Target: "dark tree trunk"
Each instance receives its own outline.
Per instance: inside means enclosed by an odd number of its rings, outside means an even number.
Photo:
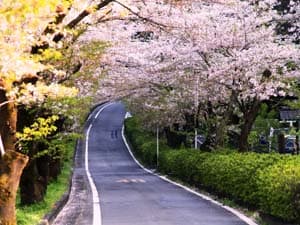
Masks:
[[[279,133],[281,134],[278,134],[278,149],[279,153],[284,153],[285,151],[285,138],[283,133]]]
[[[36,160],[32,160],[26,168],[25,168],[21,178],[20,186],[21,204],[26,205],[31,204],[42,201],[46,192],[47,185],[47,181],[46,178],[40,175],[38,169],[37,165]]]
[[[61,162],[60,158],[55,158],[57,159],[51,159],[49,163],[49,179],[52,179],[57,180],[58,175],[60,175],[61,171]]]
[[[225,117],[224,119],[218,122],[216,132],[216,141],[215,139],[216,143],[215,142],[216,146],[220,147],[224,147],[225,145],[227,133],[226,127],[227,125],[227,118]]]
[[[258,112],[260,108],[260,101],[256,100],[254,100],[254,101],[251,105],[247,110],[243,110],[243,123],[241,127],[241,131],[239,139],[239,150],[240,152],[244,152],[248,150],[248,137],[251,131],[253,124],[254,123],[257,116]]]
[[[49,157],[47,155],[38,158],[34,158],[38,152],[48,148],[44,144],[40,144],[32,144],[29,154],[32,159],[24,170],[21,178],[20,185],[21,204],[26,205],[35,203],[43,200],[46,193],[49,176]]]
[[[167,144],[172,148],[180,148],[182,143],[185,144],[186,142],[186,135],[180,134],[176,133],[178,132],[173,131],[169,128],[165,128],[164,131],[165,129],[165,133],[167,140]]]

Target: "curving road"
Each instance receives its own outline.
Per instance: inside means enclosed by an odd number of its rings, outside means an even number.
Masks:
[[[62,213],[67,220],[74,217],[80,217],[79,214],[89,215],[69,222],[58,219],[55,224],[65,224],[132,225],[242,225],[251,224],[243,221],[235,215],[221,207],[209,201],[203,199],[198,196],[145,171],[137,165],[130,155],[122,138],[122,130],[123,122],[126,111],[122,103],[115,103],[104,106],[101,106],[95,109],[88,120],[87,124],[88,128],[87,130],[86,149],[88,152],[88,170],[91,176],[90,180],[92,188],[93,204],[85,204],[89,209],[73,211],[77,207],[65,205],[70,214]],[[73,201],[76,201],[76,193],[73,197]]]

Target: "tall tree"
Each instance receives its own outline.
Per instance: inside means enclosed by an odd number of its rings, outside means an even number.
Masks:
[[[209,114],[216,113],[220,123],[225,118],[233,113],[240,117],[240,128],[239,149],[243,151],[247,150],[247,139],[261,102],[275,96],[284,96],[289,89],[288,80],[299,76],[299,72],[290,68],[289,63],[299,63],[299,48],[288,40],[277,36],[274,28],[276,24],[273,19],[278,15],[273,9],[274,1],[268,0],[256,2],[256,1],[220,1],[210,3],[198,1],[184,2],[179,6],[167,4],[163,1],[147,2],[145,6],[141,5],[133,14],[138,15],[142,18],[151,18],[156,23],[150,23],[143,20],[139,22],[121,22],[109,21],[110,25],[120,24],[119,28],[108,32],[105,27],[102,28],[103,38],[108,33],[116,42],[107,54],[106,66],[108,65],[107,80],[98,94],[111,98],[126,97],[131,105],[137,105],[136,109],[143,111],[155,112],[153,124],[162,123],[169,125],[176,123],[185,123],[186,114],[194,116],[196,121]]]
[[[0,224],[16,224],[15,215],[15,200],[20,177],[23,169],[28,161],[28,157],[16,151],[17,114],[17,104],[28,104],[41,101],[47,96],[58,94],[66,88],[53,84],[49,85],[43,82],[41,78],[37,76],[37,72],[43,70],[46,66],[39,63],[39,59],[34,57],[30,53],[30,48],[41,34],[41,30],[56,16],[56,9],[58,5],[63,8],[67,7],[68,3],[54,0],[48,1],[12,1],[9,0],[1,2],[0,7],[1,18],[0,19],[0,100],[0,146],[1,150],[0,169]],[[52,89],[55,85],[56,90]]]
[[[0,209],[0,225],[11,225],[16,224],[15,213],[15,201],[17,189],[22,171],[28,161],[28,157],[19,152],[16,148],[17,137],[16,137],[18,113],[17,106],[31,106],[38,107],[48,99],[57,99],[66,97],[75,96],[78,92],[76,88],[68,87],[61,84],[70,77],[70,72],[77,72],[81,67],[72,69],[67,67],[67,72],[56,68],[48,63],[46,59],[59,56],[56,50],[62,46],[62,40],[69,34],[69,30],[76,26],[91,13],[104,8],[115,0],[102,0],[98,2],[82,0],[74,1],[70,0],[47,0],[49,1],[25,0],[18,1],[10,0],[5,0],[0,2],[0,118]],[[71,6],[75,2],[79,5],[82,10],[74,15]],[[105,15],[110,14],[108,10]]]

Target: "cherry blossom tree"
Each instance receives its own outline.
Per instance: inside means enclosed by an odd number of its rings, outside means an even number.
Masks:
[[[79,6],[84,6],[78,14],[69,15],[72,1],[67,0],[61,1],[55,0],[43,1],[30,0],[22,1],[5,0],[0,2],[0,11],[1,15],[0,22],[0,224],[16,224],[15,211],[15,200],[21,174],[28,161],[28,156],[20,153],[16,147],[17,138],[25,136],[17,136],[18,107],[41,107],[46,101],[55,100],[76,96],[78,92],[77,88],[70,85],[66,86],[62,83],[69,77],[68,71],[64,71],[63,67],[59,69],[52,65],[49,59],[58,58],[62,55],[56,50],[64,47],[62,40],[72,33],[70,30],[76,26],[89,15],[93,12],[101,9],[109,5],[113,1],[107,0],[98,2],[81,0],[76,1]],[[47,135],[49,130],[41,125],[43,120],[37,120],[41,123],[32,123],[30,135],[36,133],[43,137]],[[49,122],[54,123],[57,119],[50,119]],[[46,124],[52,129],[54,124]]]
[[[298,0],[290,0],[286,1],[282,0],[278,0],[275,4],[274,7],[278,13],[278,14],[276,18],[277,23],[276,28],[277,32],[285,38],[288,36],[288,37],[292,39],[292,41],[298,44],[300,43],[300,22],[299,24],[300,18],[300,1]]]
[[[198,1],[184,2],[179,5],[166,3],[162,1],[153,1],[145,3],[132,1],[131,13],[127,20],[110,20],[96,29],[90,31],[90,35],[97,34],[99,39],[111,40],[113,46],[107,53],[107,57],[102,66],[107,70],[107,75],[102,87],[99,91],[99,96],[107,99],[125,98],[134,111],[143,112],[149,112],[152,118],[150,123],[148,119],[147,124],[168,126],[178,123],[185,124],[188,117],[194,117],[194,127],[204,118],[215,114],[217,119],[215,129],[219,130],[218,124],[229,124],[230,115],[234,114],[240,117],[239,147],[241,151],[247,150],[247,138],[260,106],[261,102],[277,96],[284,96],[289,89],[289,80],[299,76],[298,72],[289,66],[290,62],[299,63],[299,48],[288,40],[276,36],[274,18],[278,17],[277,11],[272,10],[275,1],[231,1],[216,1],[212,2]]]
[[[60,76],[60,71],[56,71],[49,65],[43,65],[40,61],[39,57],[35,57],[30,54],[30,47],[37,41],[43,30],[57,15],[60,9],[68,8],[69,3],[66,1],[57,1],[53,0],[45,2],[43,1],[11,1],[9,0],[0,2],[0,10],[1,14],[0,23],[0,102],[0,148],[1,152],[0,167],[0,224],[15,224],[15,199],[20,177],[23,169],[28,161],[28,157],[16,151],[15,146],[16,141],[17,119],[17,106],[20,104],[29,104],[42,102],[47,98],[56,98],[76,94],[76,90],[72,88],[68,88],[58,84],[51,84],[43,82],[42,78],[37,75],[38,72],[46,69],[52,70],[56,76]]]

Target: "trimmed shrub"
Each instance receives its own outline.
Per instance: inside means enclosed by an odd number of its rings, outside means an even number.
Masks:
[[[283,219],[287,221],[296,221],[300,222],[300,158],[289,158],[263,170],[259,173],[257,182],[259,193],[259,197],[258,199],[260,208],[263,212]]]
[[[198,175],[200,174],[198,170],[199,169],[196,165],[203,163],[205,159],[211,155],[211,153],[203,153],[197,150],[191,149],[183,149],[179,150],[175,150],[167,151],[160,157],[160,165],[159,169],[160,171],[169,175],[180,179],[193,185],[199,184],[197,180]]]
[[[243,154],[239,153],[234,153],[230,154],[216,154],[212,157],[207,158],[204,163],[197,165],[199,173],[198,182],[200,183],[208,189],[213,191],[222,196],[229,197],[237,202],[241,202],[251,207],[258,206],[257,197],[258,188],[256,182],[257,172],[279,161],[282,157],[277,154],[268,154],[246,153]]]
[[[140,151],[141,150],[140,154],[143,161],[147,166],[151,167],[155,167],[157,162],[156,163],[157,159],[156,146],[156,142],[154,141],[146,141],[139,147],[141,147]]]

